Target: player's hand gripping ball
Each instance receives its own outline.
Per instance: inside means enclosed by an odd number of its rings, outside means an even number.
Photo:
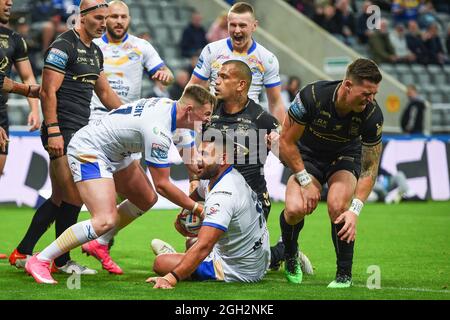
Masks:
[[[203,214],[194,214],[191,210],[183,209],[178,215],[175,222],[175,227],[178,232],[184,236],[191,237],[196,237],[200,229],[203,219]]]

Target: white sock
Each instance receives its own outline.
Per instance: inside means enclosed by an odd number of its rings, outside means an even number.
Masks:
[[[114,228],[107,232],[101,236],[97,238],[97,242],[102,245],[108,245],[110,241],[116,234],[117,229],[115,226]]]
[[[116,227],[104,234],[97,239],[98,243],[102,245],[108,245],[110,241],[118,232],[121,229],[136,219],[143,214],[143,211],[136,206],[127,199],[123,201],[117,206],[117,210],[121,220],[121,223]]]
[[[94,230],[92,225],[91,220],[86,220],[73,225],[67,229],[54,241],[39,254],[38,253],[37,259],[44,261],[51,261],[68,251],[81,245],[98,237]]]

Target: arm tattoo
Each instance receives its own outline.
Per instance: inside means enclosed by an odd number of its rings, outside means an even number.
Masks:
[[[377,178],[379,164],[381,155],[382,147],[382,142],[374,146],[362,146],[362,156],[361,165],[362,165],[360,178],[367,177],[371,177],[374,184]]]

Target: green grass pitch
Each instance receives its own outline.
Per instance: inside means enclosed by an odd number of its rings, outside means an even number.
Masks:
[[[354,285],[351,289],[336,290],[326,289],[327,284],[333,279],[335,271],[335,255],[330,234],[330,225],[325,204],[321,203],[315,213],[306,219],[300,242],[302,251],[306,253],[315,267],[315,275],[305,277],[301,286],[287,283],[282,272],[269,271],[261,283],[251,284],[232,284],[209,282],[182,282],[173,290],[154,290],[144,280],[154,274],[151,269],[154,256],[149,245],[153,238],[160,238],[172,244],[181,252],[184,247],[184,239],[172,227],[176,211],[155,210],[149,212],[120,233],[112,250],[112,256],[125,272],[123,276],[113,276],[104,271],[95,259],[82,255],[79,248],[72,251],[72,258],[100,271],[98,275],[81,277],[79,290],[69,290],[67,284],[68,275],[55,275],[59,283],[55,286],[39,285],[22,271],[11,267],[6,260],[0,260],[0,300],[19,299],[115,299],[190,300],[206,299],[217,300],[227,299],[259,300],[364,299],[450,299],[450,202],[426,202],[422,203],[402,203],[398,205],[367,204],[360,217],[354,260],[353,275]],[[0,252],[9,254],[21,239],[29,224],[34,210],[27,208],[0,207]],[[272,245],[276,242],[279,236],[278,216],[283,204],[277,203],[272,206],[269,224]],[[369,290],[367,286],[368,279],[372,274],[370,265],[379,267],[381,288]],[[41,250],[55,238],[53,226],[38,243],[36,250]],[[88,213],[81,213],[80,220],[88,219]]]

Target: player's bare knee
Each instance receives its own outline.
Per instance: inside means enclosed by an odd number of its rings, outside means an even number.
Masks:
[[[284,211],[285,218],[287,223],[292,225],[296,224],[302,220],[305,217],[306,213],[306,209],[302,207],[298,206],[286,206],[286,207]]]
[[[156,256],[153,266],[153,271],[159,275],[165,275],[164,271],[164,267],[163,256],[159,255],[160,256]]]
[[[94,218],[92,222],[95,227],[95,230],[99,235],[107,232],[114,228],[117,224],[118,223],[118,219],[117,215],[112,216],[112,214],[108,216],[110,217],[104,217],[95,219]]]
[[[144,208],[140,208],[145,212],[149,210],[155,205],[158,200],[158,197],[156,193],[153,193],[146,198],[148,198],[144,206]]]
[[[347,210],[348,206],[346,202],[339,200],[335,200],[337,201],[329,201],[328,204],[328,212],[331,220],[334,221],[340,215]]]

